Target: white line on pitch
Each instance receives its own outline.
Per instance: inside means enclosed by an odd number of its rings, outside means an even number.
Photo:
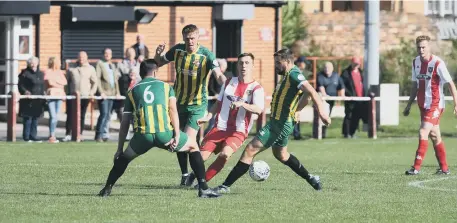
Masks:
[[[457,176],[452,176],[454,177],[448,177],[432,179],[419,181],[413,181],[408,183],[408,186],[415,187],[422,189],[430,190],[445,191],[457,191],[456,189],[452,189],[436,187],[429,187],[425,186],[425,183],[432,182],[441,181],[451,179],[456,179],[457,177]]]

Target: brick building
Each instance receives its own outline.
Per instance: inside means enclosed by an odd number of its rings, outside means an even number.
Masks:
[[[232,58],[243,52],[252,52],[256,57],[256,75],[266,89],[267,95],[271,95],[274,85],[274,64],[272,54],[280,47],[280,11],[283,1],[227,0],[172,1],[168,0],[108,1],[22,1],[0,2],[0,52],[0,94],[5,94],[16,87],[18,74],[25,66],[27,58],[33,55],[40,57],[41,70],[45,68],[49,57],[54,56],[60,57],[64,61],[70,61],[75,59],[78,51],[83,50],[87,51],[90,59],[98,59],[102,57],[102,48],[109,47],[113,49],[113,58],[121,59],[126,48],[135,44],[137,34],[144,34],[146,44],[153,55],[156,47],[159,43],[166,42],[168,47],[182,41],[181,28],[190,23],[195,24],[200,28],[200,43],[214,52],[218,58]],[[158,78],[170,82],[174,81],[174,74],[172,65],[161,68]],[[6,100],[0,99],[0,110],[5,110]],[[233,71],[233,67],[228,68]]]

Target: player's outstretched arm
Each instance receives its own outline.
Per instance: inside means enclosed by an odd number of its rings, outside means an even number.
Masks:
[[[174,97],[170,97],[169,100],[169,118],[170,116],[172,126],[174,130],[174,133],[175,137],[180,135],[180,128],[179,117],[177,108],[176,103],[176,98]]]
[[[451,94],[453,98],[454,104],[454,114],[457,114],[457,90],[455,85],[453,81],[450,81],[449,83],[449,87]]]
[[[417,94],[417,81],[413,81],[412,84],[411,90],[410,92],[410,96],[407,105],[404,110],[403,114],[406,116],[408,116],[411,108],[411,106],[415,99]]]
[[[305,81],[300,84],[300,90],[302,90],[304,92],[308,92],[310,95],[312,99],[315,106],[316,106],[319,113],[320,117],[324,123],[324,124],[329,125],[331,122],[331,120],[326,111],[324,108],[324,102],[320,96],[314,88],[306,81]]]
[[[296,111],[298,112],[300,111],[309,104],[309,96],[308,92],[304,92],[304,93],[300,99],[298,103]]]
[[[224,75],[219,67],[215,67],[212,71],[213,74],[219,85],[224,85],[227,79],[225,75]]]
[[[170,61],[165,58],[165,55],[162,55],[165,49],[166,44],[165,43],[161,43],[163,44],[158,45],[156,49],[156,53],[155,54],[154,59],[158,64],[159,68],[160,67],[169,63]]]
[[[118,142],[118,146],[117,151],[114,157],[115,158],[121,154],[122,154],[125,141],[127,135],[129,130],[130,122],[130,121],[132,117],[132,113],[128,112],[129,113],[123,113],[122,121],[121,122],[120,126]]]

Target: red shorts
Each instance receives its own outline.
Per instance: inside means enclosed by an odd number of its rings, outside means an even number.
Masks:
[[[228,146],[233,149],[234,152],[242,145],[246,138],[246,136],[244,133],[233,131],[223,131],[216,128],[218,127],[215,127],[211,129],[211,130],[204,138],[202,142],[201,151],[207,151],[212,152],[216,154],[220,152],[223,147]]]
[[[434,108],[428,109],[420,108],[421,120],[423,122],[427,122],[433,124],[434,126],[439,125],[440,121],[440,118],[442,114],[444,109]]]

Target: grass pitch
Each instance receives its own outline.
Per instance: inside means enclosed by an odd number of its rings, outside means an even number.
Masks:
[[[247,174],[232,186],[232,193],[217,199],[199,199],[195,190],[178,188],[180,173],[175,154],[160,150],[152,150],[132,162],[124,175],[118,182],[109,198],[100,198],[95,196],[102,187],[111,168],[116,143],[97,144],[93,142],[49,144],[0,143],[0,165],[2,169],[0,176],[0,222],[455,222],[457,215],[454,208],[457,198],[457,184],[456,169],[457,157],[455,133],[455,122],[449,109],[442,120],[451,176],[433,176],[437,165],[431,143],[420,176],[405,176],[404,172],[412,163],[417,145],[417,113],[408,118],[402,118],[400,129],[387,128],[379,134],[381,138],[374,140],[364,138],[365,133],[361,133],[358,139],[339,139],[341,120],[335,120],[328,139],[322,141],[310,140],[290,141],[290,150],[312,174],[320,175],[324,190],[318,193],[286,166],[276,161],[269,150],[257,156],[256,160],[264,160],[271,166],[271,175],[266,182],[254,182]],[[222,182],[236,163],[242,152],[238,151],[227,164],[225,169],[210,182],[210,186],[216,186]],[[301,131],[310,131],[308,126]]]

